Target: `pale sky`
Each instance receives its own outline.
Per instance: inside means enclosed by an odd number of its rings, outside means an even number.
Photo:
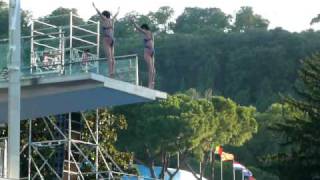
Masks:
[[[237,10],[242,6],[251,6],[256,14],[259,14],[270,21],[270,27],[272,28],[280,26],[290,31],[299,31],[311,28],[310,23],[311,19],[320,13],[320,0],[21,0],[22,6],[23,9],[31,11],[35,17],[43,16],[48,14],[53,10],[60,6],[68,8],[77,8],[80,16],[86,19],[96,13],[90,4],[94,1],[97,7],[102,10],[106,9],[112,12],[116,11],[117,7],[120,6],[120,17],[131,11],[136,11],[140,13],[145,14],[151,11],[155,11],[162,6],[169,6],[175,9],[175,17],[182,13],[185,7],[200,7],[204,8],[213,7],[218,7],[223,11],[234,16]],[[312,26],[312,28],[320,29],[320,22],[319,25]]]

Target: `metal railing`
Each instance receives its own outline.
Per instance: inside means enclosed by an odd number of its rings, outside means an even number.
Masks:
[[[60,76],[65,76],[78,74],[93,73],[99,74],[104,76],[108,76],[108,64],[106,58],[99,58],[100,40],[100,25],[99,21],[88,20],[87,22],[79,21],[80,17],[72,13],[69,14],[46,17],[43,19],[32,20],[30,25],[31,31],[30,36],[22,37],[23,50],[21,56],[23,60],[21,67],[21,78],[23,79],[39,77]],[[138,59],[136,54],[132,55],[120,56],[115,57],[116,61],[115,70],[116,73],[114,78],[120,80],[136,84],[138,85]],[[8,40],[0,40],[0,82],[7,81],[8,75],[7,63],[8,55]],[[60,21],[55,21],[55,18],[62,18],[69,19],[66,25],[56,24]],[[83,60],[84,51],[87,51],[88,60]]]
[[[34,67],[26,66],[21,68],[21,79],[29,79],[43,77],[67,76],[71,76],[92,73],[102,75],[107,77],[109,73],[108,70],[108,62],[106,58],[99,58],[89,59],[88,61],[84,61],[80,58],[78,59],[73,59],[73,61],[69,62],[63,64],[53,60],[45,64],[38,64],[38,66],[32,66]],[[138,58],[136,54],[131,55],[121,56],[116,56],[115,75],[114,79],[120,80],[138,85],[139,84],[138,75]],[[0,73],[0,82],[8,81],[8,70],[4,67]]]

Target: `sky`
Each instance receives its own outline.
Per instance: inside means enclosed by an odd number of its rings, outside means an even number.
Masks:
[[[311,28],[320,29],[320,23],[317,25],[310,26],[310,22],[312,18],[320,14],[320,0],[25,0],[21,0],[22,9],[31,11],[34,17],[43,16],[49,14],[53,10],[59,7],[72,8],[78,9],[79,15],[86,19],[95,14],[95,12],[91,5],[92,1],[94,2],[98,8],[102,10],[106,9],[112,12],[116,11],[117,7],[120,7],[120,17],[131,11],[136,11],[143,14],[146,14],[151,11],[155,11],[162,6],[171,6],[175,11],[175,17],[182,13],[185,7],[200,7],[202,8],[217,7],[226,13],[234,16],[241,6],[251,6],[256,14],[259,14],[270,21],[270,28],[280,27],[293,32],[297,32]]]

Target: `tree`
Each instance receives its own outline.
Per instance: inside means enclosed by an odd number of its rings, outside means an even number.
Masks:
[[[99,144],[103,153],[108,153],[120,168],[126,172],[132,171],[130,165],[132,161],[132,152],[121,152],[114,146],[118,139],[118,135],[121,131],[125,131],[127,128],[127,123],[126,118],[122,115],[117,115],[113,114],[111,110],[105,109],[99,109],[98,117],[99,121],[99,136],[101,137],[99,140]],[[92,130],[95,128],[96,115],[96,111],[90,111],[85,114],[88,121],[88,124]],[[83,129],[83,140],[90,141],[90,132],[88,128]]]
[[[1,0],[0,3],[0,20],[1,24],[0,29],[0,38],[8,38],[8,34],[9,24],[8,26],[9,20],[9,7],[7,3]],[[27,11],[22,10],[21,17],[21,26],[22,26],[21,30],[23,35],[29,35],[29,29],[27,25],[31,17],[31,13]]]
[[[153,24],[157,25],[159,30],[166,33],[170,31],[171,29],[170,24],[170,20],[172,17],[174,13],[174,9],[168,6],[162,6],[155,12],[151,12],[147,15],[150,17],[153,22]]]
[[[212,150],[212,144],[229,144],[240,145],[249,139],[256,130],[256,123],[253,117],[255,109],[251,107],[240,107],[230,100],[222,97],[211,97],[207,99],[184,95],[185,94],[179,94],[171,96],[166,100],[154,103],[139,105],[121,107],[116,110],[119,113],[123,113],[128,119],[128,131],[121,133],[119,140],[119,145],[131,151],[135,152],[135,158],[138,163],[142,163],[149,167],[151,176],[156,177],[153,167],[157,164],[161,164],[165,172],[169,164],[169,157],[179,153],[181,158],[181,162],[185,168],[189,169],[196,177],[196,173],[188,161],[193,159],[202,163],[203,167],[207,164],[209,152]],[[200,172],[200,179],[204,176],[204,168]]]
[[[258,132],[247,142],[241,147],[226,146],[223,148],[237,155],[237,160],[243,163],[248,167],[255,167],[253,172],[257,179],[268,180],[272,179],[275,180],[280,179],[276,175],[278,172],[278,168],[272,165],[272,157],[277,153],[281,152],[285,152],[288,150],[286,148],[282,148],[280,144],[285,142],[285,138],[282,132],[274,131],[273,128],[276,124],[283,123],[284,121],[284,117],[293,117],[299,114],[299,112],[295,111],[292,107],[287,104],[273,103],[267,110],[263,112],[257,112],[255,115],[258,125]]]
[[[318,179],[320,176],[320,143],[319,139],[320,133],[319,129],[320,127],[320,82],[320,54],[314,54],[303,61],[302,67],[299,72],[300,86],[297,87],[297,93],[299,94],[299,98],[286,97],[285,100],[296,112],[302,112],[296,114],[292,117],[286,117],[284,122],[276,125],[276,130],[284,133],[286,140],[283,145],[290,150],[287,152],[278,153],[276,157],[276,161],[279,165],[279,175],[281,179],[288,179],[292,180],[305,179]]]
[[[320,21],[320,15],[319,13],[316,17],[312,18],[311,23],[310,21],[310,25],[312,25],[316,23],[319,23]]]
[[[189,97],[184,95],[177,95],[175,96],[171,96],[166,100],[155,103],[122,107],[119,107],[118,112],[122,113],[129,118],[128,131],[122,133],[119,139],[123,148],[126,148],[131,151],[135,152],[135,159],[140,163],[142,163],[149,167],[153,177],[156,177],[155,173],[153,169],[155,163],[159,164],[160,159],[169,154],[172,155],[178,152],[179,147],[183,147],[185,149],[193,149],[201,143],[202,137],[207,135],[206,128],[209,129],[213,124],[214,118],[206,113],[213,110],[210,102],[197,100],[193,100]]]
[[[78,13],[77,9],[73,8],[72,9],[60,7],[51,12],[50,14],[46,16],[41,18],[42,19],[47,22],[54,25],[59,26],[64,26],[69,25],[70,21],[70,17],[69,15],[71,11],[74,15],[79,16]],[[81,25],[85,23],[83,19],[78,17],[73,17],[73,24],[77,25]]]
[[[218,8],[204,8],[206,9],[198,8],[185,8],[184,12],[176,19],[176,22],[173,29],[175,33],[200,33],[219,32],[223,32],[229,29],[230,27],[231,16],[226,14],[223,12]]]
[[[241,9],[237,12],[233,29],[233,31],[240,32],[244,32],[253,29],[262,29],[266,30],[268,28],[269,22],[269,21],[261,17],[260,15],[254,14],[253,9],[250,7],[241,7]]]

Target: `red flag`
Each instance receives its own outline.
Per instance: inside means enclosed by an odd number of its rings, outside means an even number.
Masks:
[[[220,146],[216,146],[215,150],[215,154],[219,154],[221,157],[223,150],[224,149]]]

